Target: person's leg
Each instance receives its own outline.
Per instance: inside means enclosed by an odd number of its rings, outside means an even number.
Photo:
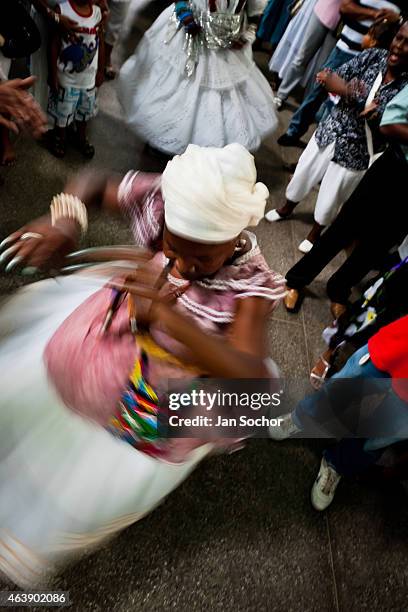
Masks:
[[[335,428],[340,425],[340,433],[343,425],[337,422],[337,418],[349,407],[351,403],[360,397],[367,388],[367,379],[389,379],[389,375],[377,369],[370,359],[366,360],[364,356],[368,355],[368,348],[365,344],[350,357],[343,368],[330,379],[326,383],[317,393],[307,396],[297,405],[293,414],[293,420],[300,429],[305,430],[312,426],[323,427],[328,423],[332,434],[336,433]],[[376,385],[375,381],[370,382],[370,389],[374,389]],[[350,433],[345,427],[344,434]],[[380,383],[382,389],[384,383]]]
[[[384,391],[384,379],[388,379],[385,384],[389,385],[389,375],[377,369],[369,358],[368,348],[366,344],[358,350],[349,358],[344,367],[331,378],[325,384],[320,390],[304,397],[297,405],[294,412],[282,415],[282,424],[270,432],[271,437],[278,440],[284,439],[295,433],[301,433],[308,437],[329,437],[344,438],[350,436],[355,428],[356,414],[354,410],[350,415],[345,414],[354,403],[360,404],[364,396]]]
[[[48,115],[52,118],[55,128],[51,131],[47,133],[50,135],[49,149],[52,154],[59,158],[64,157],[66,152],[66,129],[72,123],[78,99],[78,94],[76,89],[68,87],[66,88],[59,87],[58,91],[50,92],[48,107]]]
[[[383,449],[395,443],[408,438],[408,417],[407,404],[390,387],[381,402],[360,425],[361,434],[365,437],[344,439],[326,450],[324,454],[326,461],[338,474],[346,476],[355,476],[367,470],[381,456]],[[384,387],[384,391],[387,391],[388,383]]]
[[[328,465],[334,469],[339,475],[349,477],[355,476],[364,472],[376,462],[382,454],[382,450],[365,450],[366,438],[344,438],[344,439],[329,447],[324,451],[323,455]]]
[[[76,142],[77,146],[80,151],[86,158],[91,159],[95,153],[95,148],[89,141],[87,137],[87,125],[89,120],[94,117],[97,111],[96,94],[96,88],[89,90],[80,90],[77,108],[75,115],[77,135]]]
[[[316,83],[293,116],[285,134],[278,139],[278,143],[285,147],[288,143],[286,142],[289,137],[293,141],[299,140],[307,131],[309,127],[314,121],[317,112],[327,96],[327,91],[320,85]],[[321,69],[328,68],[335,70],[354,56],[335,47],[327,60]]]
[[[327,29],[318,18],[315,13],[312,13],[305,35],[304,40],[290,67],[286,72],[278,90],[277,95],[282,101],[287,99],[291,92],[301,80],[306,67],[320,47],[325,39],[327,33]]]
[[[286,190],[286,204],[279,209],[274,209],[268,212],[265,217],[269,221],[276,221],[289,216],[300,201],[306,197],[310,192],[322,179],[329,165],[333,155],[334,147],[334,143],[323,148],[318,147],[314,134],[301,156],[298,163],[294,174]]]
[[[353,219],[350,210],[346,210],[344,215],[342,210],[336,219],[326,230],[322,235],[319,241],[315,244],[310,252],[306,254],[287,272],[286,277],[288,287],[294,289],[300,290],[310,284],[332,259],[353,240]]]
[[[348,301],[352,288],[358,284],[364,277],[369,272],[373,269],[380,254],[377,246],[369,240],[365,240],[357,244],[346,260],[330,278],[327,283],[326,288],[328,297],[332,303],[342,304],[346,305]]]
[[[358,243],[347,259],[332,276],[327,283],[327,293],[333,303],[346,304],[352,289],[367,273],[381,265],[386,258],[390,249],[399,244],[408,231],[408,211],[401,196],[406,187],[406,176],[407,166],[405,161],[399,161],[390,148],[372,166],[367,172],[361,182],[340,211],[339,217],[348,217],[352,233],[353,239],[357,239]]]
[[[0,128],[0,165],[7,166],[11,166],[15,163],[16,159],[16,154],[12,143],[10,139],[10,135],[9,131],[6,127],[2,126]]]
[[[334,162],[331,162],[322,180],[315,207],[314,217],[315,221],[311,230],[306,238],[298,248],[303,252],[309,252],[314,244],[320,236],[323,230],[335,217],[337,212],[342,205],[350,196],[357,187],[364,175],[365,171],[360,172],[347,169]]]

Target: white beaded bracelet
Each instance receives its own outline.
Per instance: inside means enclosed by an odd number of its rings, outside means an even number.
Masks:
[[[50,207],[52,225],[55,226],[57,221],[60,219],[66,218],[75,220],[80,226],[84,235],[87,231],[88,227],[88,216],[86,206],[78,197],[66,193],[62,193],[53,197]]]

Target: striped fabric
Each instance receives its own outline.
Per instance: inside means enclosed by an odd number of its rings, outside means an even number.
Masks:
[[[345,27],[344,25],[340,39],[337,44],[337,47],[343,51],[355,55],[362,51],[361,45],[363,37],[367,33],[373,22],[372,18],[360,21],[347,21]],[[364,7],[376,10],[385,9],[393,10],[398,13],[400,13],[399,2],[398,0],[392,2],[388,0],[356,0],[356,3]]]

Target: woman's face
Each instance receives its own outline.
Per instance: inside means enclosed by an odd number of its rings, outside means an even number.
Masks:
[[[402,26],[393,40],[391,44],[389,57],[388,62],[389,66],[402,72],[408,69],[408,21]]]
[[[166,257],[175,261],[175,268],[179,275],[183,278],[191,281],[214,275],[234,253],[237,241],[236,238],[228,242],[220,244],[204,244],[188,240],[174,235],[165,227],[163,238],[163,251]]]

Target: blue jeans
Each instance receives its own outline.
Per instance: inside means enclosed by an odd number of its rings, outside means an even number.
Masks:
[[[368,386],[363,383],[370,378],[370,393],[376,391],[384,397],[372,413],[366,423],[365,431],[373,430],[373,437],[368,438],[345,437],[324,452],[325,459],[338,473],[349,476],[361,473],[376,461],[382,453],[382,449],[402,439],[408,438],[408,405],[395,394],[391,386],[392,381],[388,374],[377,369],[370,359],[361,365],[359,360],[369,352],[367,344],[353,354],[342,369],[329,380],[320,391],[304,398],[297,406],[292,416],[294,423],[303,430],[313,422],[321,425],[334,416],[340,417],[354,403],[361,404]],[[381,438],[377,435],[381,428]],[[339,387],[338,380],[343,379]]]
[[[299,138],[306,133],[310,125],[314,122],[316,114],[327,97],[327,90],[316,82],[315,84],[303,101],[301,105],[294,114],[289,125],[286,134]],[[335,70],[354,57],[353,55],[341,50],[336,46],[331,53],[321,69],[328,68]]]

